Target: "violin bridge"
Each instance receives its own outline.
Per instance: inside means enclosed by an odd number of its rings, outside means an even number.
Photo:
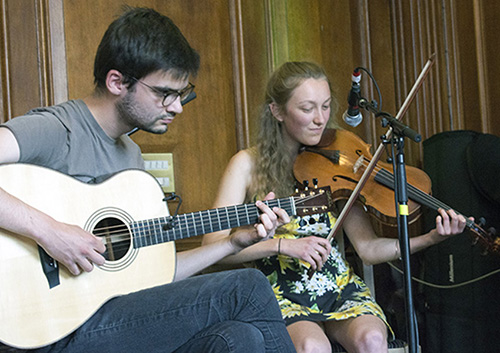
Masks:
[[[362,165],[364,160],[364,156],[362,154],[354,164],[353,167],[353,172],[356,173],[357,173],[359,169]]]

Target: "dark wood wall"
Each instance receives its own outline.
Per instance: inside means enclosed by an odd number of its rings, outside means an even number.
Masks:
[[[500,135],[499,119],[493,107],[500,90],[498,79],[499,64],[496,35],[499,29],[500,7],[497,1],[477,0],[454,1],[450,0],[407,1],[403,0],[161,0],[129,0],[128,5],[152,7],[172,18],[195,48],[200,52],[202,60],[201,70],[195,81],[198,98],[186,106],[183,114],[177,117],[166,135],[155,136],[138,133],[133,136],[145,152],[173,152],[177,193],[183,198],[181,213],[210,208],[223,170],[231,155],[252,144],[257,129],[256,118],[266,79],[271,71],[286,60],[313,60],[324,66],[330,76],[340,103],[339,116],[345,108],[352,70],[359,65],[369,69],[379,84],[383,99],[383,110],[396,115],[426,62],[435,53],[435,58],[429,74],[404,118],[404,122],[420,132],[424,139],[442,131],[467,129]],[[120,12],[124,0],[1,0],[0,4],[1,18],[0,34],[1,121],[5,121],[25,112],[30,108],[85,96],[93,89],[92,67],[95,50],[106,27]],[[369,143],[378,145],[383,129],[373,116],[365,112],[363,124],[355,128],[340,125],[358,134]],[[407,163],[422,167],[422,145],[407,142]],[[369,99],[379,99],[367,75],[362,76],[363,95]],[[180,245],[186,247],[196,245],[199,240],[195,239]]]

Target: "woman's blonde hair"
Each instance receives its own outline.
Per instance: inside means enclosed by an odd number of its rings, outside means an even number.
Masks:
[[[282,124],[273,116],[269,107],[271,103],[275,103],[280,110],[284,111],[295,89],[305,80],[310,78],[327,81],[330,87],[330,82],[324,70],[316,64],[311,62],[286,62],[272,74],[268,82],[265,94],[265,100],[260,113],[260,127],[257,139],[257,143],[253,151],[256,159],[256,166],[253,178],[253,190],[249,190],[250,195],[262,197],[270,191],[274,191],[277,197],[287,197],[293,192],[295,181],[293,174],[293,161],[286,149],[283,139]],[[332,96],[330,119],[337,107],[336,100]]]

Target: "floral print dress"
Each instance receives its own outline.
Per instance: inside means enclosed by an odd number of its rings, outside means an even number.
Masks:
[[[372,297],[369,289],[363,281],[357,276],[341,254],[334,239],[331,253],[321,271],[316,271],[313,276],[309,279],[307,263],[284,255],[273,256],[256,261],[256,266],[268,277],[281,308],[282,314],[287,325],[301,320],[316,321],[341,320],[367,314],[375,315],[384,321],[392,333],[382,310]],[[326,237],[335,221],[334,216],[330,213],[295,218],[289,223],[279,228],[275,237],[294,239],[311,235]]]

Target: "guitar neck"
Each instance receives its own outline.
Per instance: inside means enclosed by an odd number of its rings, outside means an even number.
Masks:
[[[143,247],[186,238],[227,229],[253,224],[258,222],[260,211],[254,204],[239,204],[241,205],[230,206],[184,214],[174,217],[162,217],[134,222],[130,224],[133,236],[133,243],[135,248]],[[288,214],[292,215],[296,214],[295,204],[293,196],[288,198],[270,200],[265,202],[270,208],[277,207],[284,209]]]

